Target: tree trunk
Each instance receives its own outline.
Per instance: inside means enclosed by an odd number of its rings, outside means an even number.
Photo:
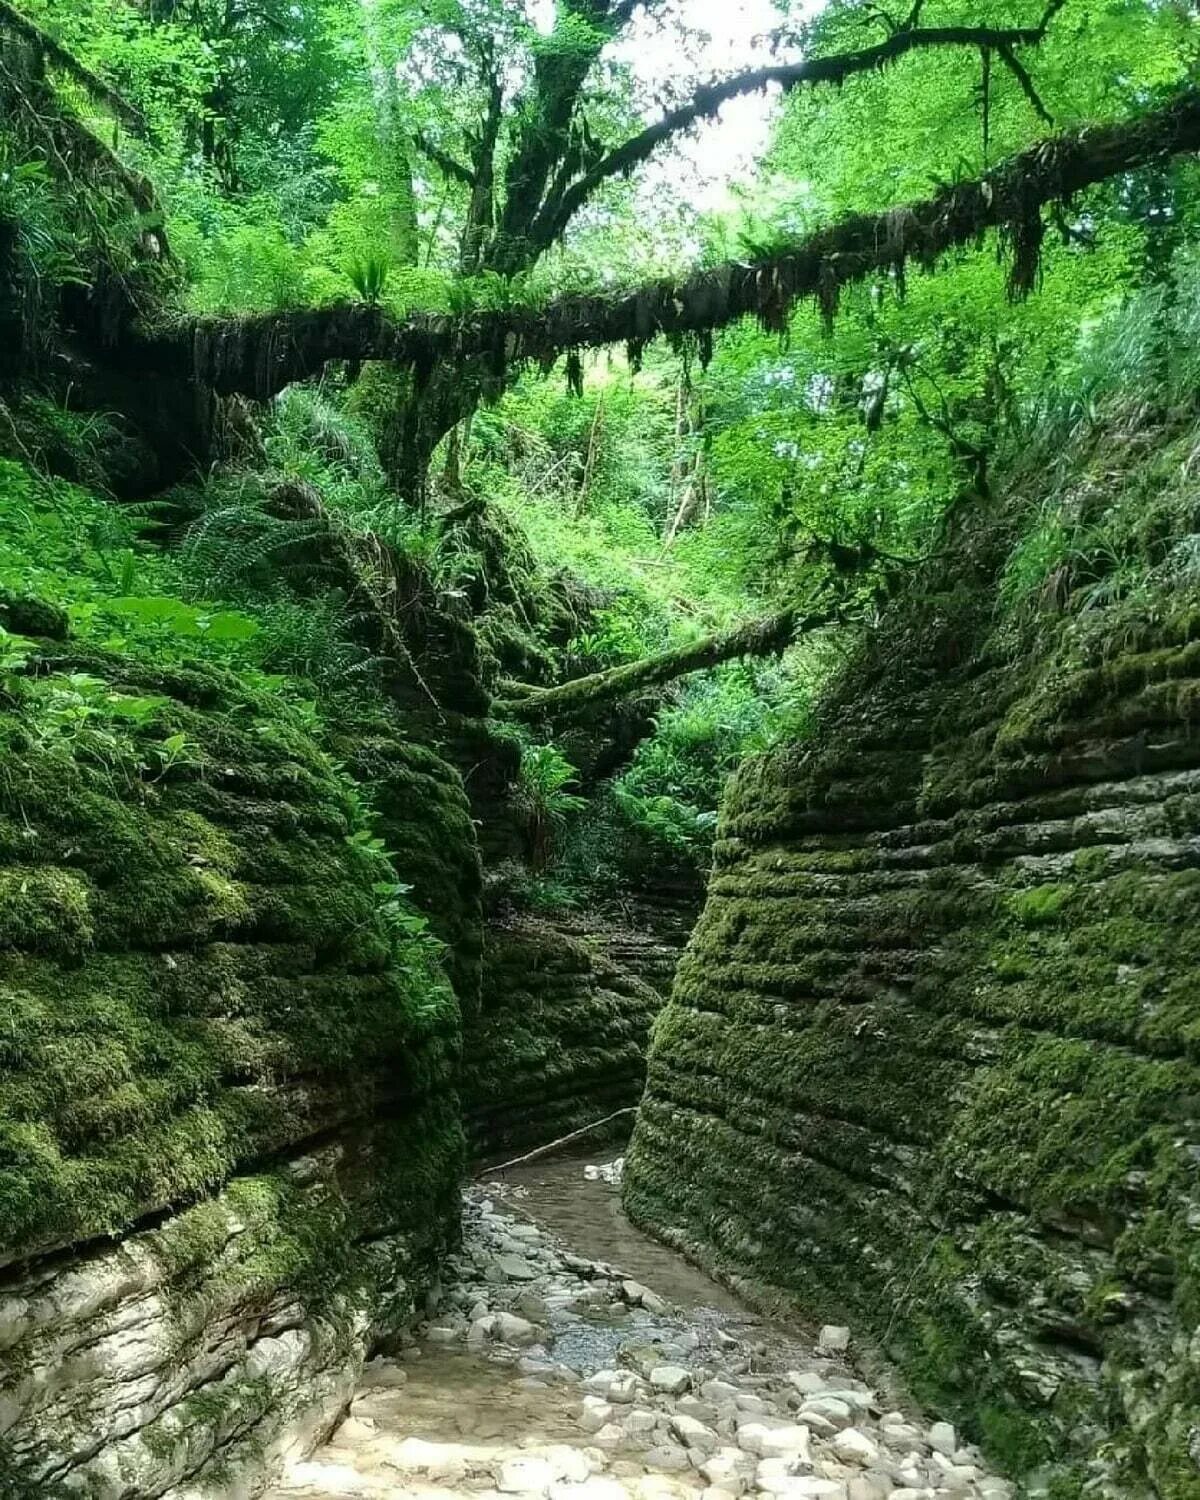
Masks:
[[[805,615],[792,608],[744,623],[729,631],[705,637],[697,642],[570,681],[551,688],[531,691],[525,696],[497,703],[497,712],[524,721],[565,718],[611,701],[741,657],[774,655],[783,652],[798,634],[808,633],[843,620],[844,611],[833,606]]]

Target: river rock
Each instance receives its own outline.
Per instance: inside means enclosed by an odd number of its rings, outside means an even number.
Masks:
[[[719,1405],[728,1401],[736,1401],[736,1397],[740,1394],[740,1387],[726,1380],[715,1378],[705,1382],[701,1387],[701,1395],[707,1400]]]
[[[836,1456],[845,1463],[868,1467],[876,1461],[879,1455],[878,1445],[858,1429],[854,1427],[850,1427],[836,1433],[830,1444]]]
[[[557,1482],[552,1485],[549,1492],[550,1500],[629,1500],[625,1487],[614,1478],[601,1475],[591,1475],[580,1482]]]
[[[649,1375],[650,1384],[656,1390],[668,1395],[679,1395],[689,1389],[691,1384],[691,1374],[685,1367],[675,1365],[664,1364],[653,1367]]]
[[[647,1467],[670,1473],[679,1473],[687,1471],[692,1467],[686,1449],[675,1444],[665,1443],[648,1449],[643,1456],[643,1460]]]
[[[952,1424],[943,1421],[939,1421],[932,1424],[928,1433],[928,1440],[932,1448],[937,1452],[952,1459],[958,1447],[956,1431]]]
[[[614,1407],[601,1397],[594,1395],[588,1395],[583,1398],[579,1420],[580,1427],[586,1432],[597,1432],[612,1421],[614,1416]]]
[[[535,1280],[538,1274],[537,1269],[522,1255],[507,1253],[496,1256],[489,1270],[489,1279],[501,1281],[524,1282]]]
[[[547,1494],[556,1477],[553,1466],[548,1460],[534,1456],[519,1456],[505,1459],[496,1465],[494,1472],[497,1490],[504,1494]]]
[[[658,1413],[644,1408],[633,1407],[621,1421],[621,1426],[631,1440],[647,1440],[657,1429],[660,1419]]]
[[[738,1440],[740,1447],[749,1452],[765,1458],[776,1457],[798,1458],[806,1462],[809,1458],[810,1431],[804,1424],[782,1424],[770,1425],[759,1422],[747,1422],[738,1427]]]
[[[719,1441],[717,1433],[697,1419],[689,1415],[677,1412],[670,1420],[669,1425],[673,1433],[686,1448],[696,1450],[702,1453],[712,1452],[717,1446]]]
[[[850,1331],[848,1327],[833,1325],[826,1325],[821,1328],[818,1340],[818,1351],[823,1354],[843,1353],[848,1349],[850,1341]]]
[[[502,1312],[495,1315],[494,1332],[497,1339],[504,1343],[521,1346],[535,1343],[538,1336],[535,1326],[526,1319],[510,1312]]]
[[[708,1456],[700,1469],[701,1476],[712,1486],[725,1489],[739,1496],[756,1474],[756,1463],[753,1457],[735,1448],[723,1447]]]

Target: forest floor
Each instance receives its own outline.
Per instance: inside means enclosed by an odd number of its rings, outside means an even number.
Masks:
[[[952,1427],[888,1405],[855,1371],[847,1329],[825,1328],[814,1338],[760,1318],[673,1252],[641,1236],[622,1216],[617,1191],[602,1182],[585,1182],[579,1161],[518,1172],[464,1198],[464,1243],[413,1342],[396,1356],[369,1363],[349,1412],[328,1443],[306,1461],[294,1463],[267,1500],[323,1500],[336,1496],[434,1500],[731,1500],[742,1495],[789,1500],[1009,1500],[1013,1487],[986,1472],[977,1450],[959,1443]],[[620,1248],[622,1265],[592,1258],[598,1244]],[[654,1289],[632,1276],[653,1274]]]

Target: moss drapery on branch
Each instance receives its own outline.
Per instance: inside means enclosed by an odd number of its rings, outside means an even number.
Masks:
[[[979,240],[989,229],[1000,228],[1013,246],[1013,292],[1029,291],[1035,277],[1043,231],[1041,208],[1126,172],[1200,147],[1200,91],[1187,90],[1168,104],[1128,122],[1091,127],[1045,139],[978,178],[946,186],[934,196],[875,215],[855,214],[769,256],[745,263],[732,262],[680,279],[662,278],[624,296],[566,296],[539,310],[518,308],[458,317],[424,314],[399,322],[376,306],[346,305],[228,320],[201,319],[126,338],[123,354],[144,373],[158,372],[194,379],[222,393],[268,398],[291,383],[313,376],[330,360],[388,359],[409,367],[421,381],[438,365],[481,364],[499,380],[514,361],[551,362],[564,351],[622,343],[638,347],[658,335],[702,335],[754,314],[766,328],[782,329],[797,302],[813,296],[832,317],[840,289],[872,273],[891,270],[901,277],[909,261],[929,269],[947,251]]]
[[[498,713],[520,720],[562,719],[740,657],[773,655],[782,652],[798,636],[838,622],[844,613],[833,608],[807,614],[791,608],[741,624],[726,632],[713,634],[693,643],[496,704]]]
[[[627,176],[635,167],[649,159],[660,145],[703,120],[715,118],[724,102],[774,86],[787,93],[804,85],[830,83],[838,86],[857,74],[880,70],[916,51],[954,48],[996,53],[1018,78],[1035,108],[1047,117],[1014,48],[1039,44],[1065,0],[1052,0],[1038,26],[1018,28],[975,26],[904,26],[892,31],[883,41],[859,50],[764,67],[699,86],[689,100],[671,109],[621,145],[605,155],[559,195],[549,200],[533,223],[532,238],[539,247],[553,244],[602,183],[616,176]]]
[[[145,118],[137,109],[47,32],[4,0],[0,0],[0,29],[13,32],[32,45],[52,67],[56,67],[69,76],[95,99],[108,107],[116,117],[137,134],[144,135],[147,129]]]

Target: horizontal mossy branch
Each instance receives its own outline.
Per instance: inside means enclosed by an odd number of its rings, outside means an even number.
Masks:
[[[200,319],[126,335],[118,354],[143,375],[158,373],[194,380],[221,393],[267,399],[289,384],[312,377],[330,360],[385,360],[411,368],[420,382],[438,365],[480,364],[500,383],[511,364],[534,360],[547,365],[565,351],[625,342],[637,348],[656,336],[704,335],[753,314],[766,328],[783,329],[795,304],[811,296],[832,316],[840,288],[881,270],[902,274],[909,260],[929,269],[949,250],[978,241],[991,228],[1001,228],[1014,248],[1013,287],[1017,294],[1029,290],[1035,276],[1043,231],[1041,209],[1106,180],[1183,152],[1200,150],[1200,91],[1190,90],[1132,121],[1087,127],[1040,141],[979,178],[950,185],[931,197],[875,214],[851,215],[776,253],[746,262],[729,262],[682,279],[662,278],[622,296],[574,295],[559,298],[543,309],[513,308],[458,317],[422,313],[400,322],[377,306],[348,304],[235,319]]]
[[[696,642],[497,704],[500,714],[521,720],[560,719],[741,657],[773,655],[782,652],[796,636],[831,625],[843,617],[836,608],[806,615],[791,607],[770,616],[754,619],[726,632],[709,635]]]

